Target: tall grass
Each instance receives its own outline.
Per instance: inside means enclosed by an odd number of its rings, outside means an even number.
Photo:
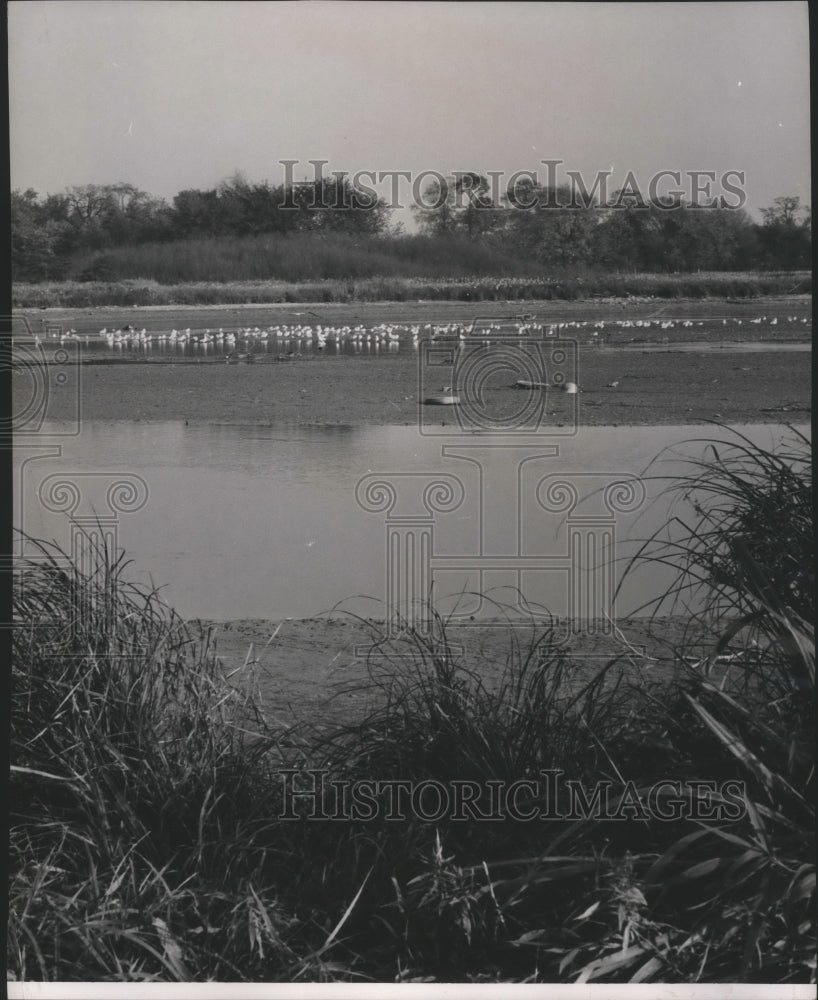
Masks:
[[[395,644],[385,636],[370,664],[376,699],[369,718],[329,733],[306,727],[283,735],[269,731],[249,694],[227,685],[206,634],[196,634],[161,604],[154,592],[127,583],[124,560],[98,547],[85,571],[54,547],[40,544],[39,556],[18,568],[12,711],[12,803],[9,968],[16,979],[74,980],[275,980],[463,978],[523,978],[531,972],[528,957],[514,954],[493,971],[482,968],[481,950],[508,951],[507,931],[484,868],[470,874],[447,853],[449,843],[468,859],[535,844],[538,829],[505,821],[500,829],[444,819],[439,825],[411,815],[398,824],[380,815],[372,822],[283,820],[281,771],[321,768],[340,780],[401,778],[405,780],[516,779],[546,765],[595,771],[601,752],[587,730],[623,731],[631,709],[604,677],[579,676],[548,634],[516,648],[491,690],[461,659],[452,658],[442,621],[431,636],[412,634]]]
[[[730,832],[703,828],[678,843],[656,864],[651,877],[689,890],[688,908],[708,902],[711,931],[722,946],[713,957],[716,969],[737,968],[741,979],[764,978],[786,981],[808,973],[815,982],[816,933],[815,914],[815,741],[814,718],[815,668],[814,628],[815,600],[813,502],[810,442],[793,428],[774,452],[758,446],[737,431],[708,443],[703,459],[690,462],[690,472],[673,487],[693,508],[693,522],[677,518],[682,533],[672,540],[652,539],[643,555],[649,560],[676,560],[680,570],[676,585],[661,597],[672,602],[707,584],[707,600],[692,621],[705,654],[693,663],[684,699],[702,737],[699,761],[713,758],[733,767],[746,783],[746,822]],[[729,666],[717,675],[720,660]]]
[[[690,621],[699,634],[715,639],[712,656],[719,656],[736,637],[755,650],[754,659],[760,660],[770,643],[791,649],[792,657],[773,657],[765,669],[757,671],[764,698],[787,697],[793,690],[814,688],[814,668],[796,636],[809,634],[814,616],[815,579],[812,558],[814,538],[810,443],[802,433],[791,428],[787,438],[773,451],[760,447],[739,431],[729,430],[727,438],[690,441],[691,446],[704,449],[702,458],[687,458],[688,473],[666,486],[663,493],[673,496],[670,520],[643,544],[634,562],[668,564],[679,570],[672,586],[649,602],[655,613],[681,611],[701,605]],[[662,455],[651,466],[657,468]]]
[[[281,249],[283,265],[278,270],[253,257],[252,248],[243,246],[239,258],[254,261],[245,269],[224,265],[217,247],[204,242],[200,261],[185,262],[186,248],[170,244],[158,244],[160,253],[168,255],[168,271],[145,264],[96,271],[86,268],[86,277],[96,273],[98,280],[47,282],[36,284],[15,283],[12,294],[13,308],[173,305],[259,303],[460,301],[465,302],[512,301],[572,301],[613,298],[629,301],[723,298],[747,300],[770,295],[810,294],[812,285],[810,274],[725,273],[665,275],[556,271],[500,258],[469,245],[469,255],[454,252],[446,263],[434,255],[429,267],[420,267],[410,258],[345,251],[334,242],[317,254],[304,251],[291,258]],[[145,248],[137,247],[121,253],[143,253]],[[279,277],[297,271],[295,278]],[[297,264],[302,255],[309,265]]]
[[[124,561],[89,540],[91,569],[83,571],[55,547],[39,544],[39,555],[22,566],[16,598],[11,718],[12,799],[11,816],[11,868],[8,967],[14,979],[71,980],[147,980],[321,978],[320,965],[308,958],[327,935],[281,902],[274,874],[282,868],[281,844],[273,834],[278,784],[270,767],[270,742],[247,728],[254,715],[252,702],[225,683],[206,634],[195,634],[162,604],[154,592],[127,583]]]
[[[13,662],[10,968],[15,979],[561,982],[815,982],[814,654],[809,449],[798,434],[771,452],[736,434],[711,445],[670,488],[693,507],[692,521],[677,508],[675,532],[646,541],[639,560],[675,566],[677,581],[656,599],[663,612],[693,587],[700,592],[693,624],[677,651],[677,676],[652,679],[650,663],[630,645],[602,664],[583,661],[546,632],[512,633],[507,660],[486,670],[457,648],[451,626],[435,617],[430,630],[386,634],[373,622],[364,713],[342,725],[307,721],[286,732],[271,729],[257,708],[245,671],[227,681],[207,635],[182,624],[150,591],[127,584],[124,561],[100,548],[83,571],[50,545],[19,568]],[[533,778],[560,770],[589,789],[606,780],[614,810],[662,778],[679,782],[656,801],[683,807],[673,819],[639,811],[618,820],[568,815],[563,790],[526,788],[517,805],[547,812],[549,819],[428,817],[403,807],[403,818],[388,817],[384,787],[376,790],[373,816],[337,815],[338,787],[379,781],[475,786]],[[733,808],[719,817],[691,814],[697,780],[712,783],[711,803]],[[314,791],[286,815],[281,771]],[[319,772],[331,782],[315,792]]]
[[[814,597],[811,468],[809,444],[800,433],[770,452],[734,432],[728,440],[710,441],[704,457],[690,461],[690,472],[668,486],[695,513],[691,524],[680,512],[674,520],[676,533],[649,538],[636,561],[676,567],[676,580],[655,602],[658,609],[675,608],[692,589],[702,599],[677,658],[685,674],[679,695],[654,708],[661,714],[677,777],[739,781],[744,814],[732,823],[695,818],[665,825],[666,843],[656,856],[633,850],[612,860],[595,890],[582,892],[566,920],[559,945],[551,934],[551,952],[560,955],[560,971],[584,981],[816,982],[815,866]],[[555,879],[579,878],[576,857],[596,831],[580,822],[560,845],[569,857],[529,858],[529,872],[510,880],[499,865],[495,893],[537,902]],[[525,938],[529,945],[549,938],[544,930]]]

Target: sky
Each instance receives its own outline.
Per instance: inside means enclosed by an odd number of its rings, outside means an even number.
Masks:
[[[210,189],[239,170],[250,181],[281,183],[286,177],[281,160],[296,160],[294,180],[314,175],[309,159],[329,161],[323,171],[410,171],[413,179],[425,171],[497,171],[501,188],[516,170],[530,170],[545,178],[544,160],[557,160],[556,179],[577,170],[589,189],[598,171],[612,171],[611,188],[621,186],[630,170],[642,192],[659,171],[681,171],[682,189],[690,193],[689,171],[716,172],[712,193],[718,196],[725,171],[744,172],[744,180],[729,179],[746,197],[746,207],[755,217],[780,194],[810,200],[808,4],[804,3],[515,3],[203,2],[196,0],[109,0],[44,2],[13,0],[9,5],[11,187],[55,194],[71,185],[126,182],[168,200],[184,188]],[[412,203],[411,181],[395,181],[402,204]],[[392,182],[387,179],[377,189],[388,195]]]

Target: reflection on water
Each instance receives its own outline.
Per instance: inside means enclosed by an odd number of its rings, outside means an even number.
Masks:
[[[117,541],[133,560],[133,577],[152,580],[183,616],[217,619],[307,617],[343,602],[346,609],[381,618],[388,580],[394,594],[407,595],[427,559],[439,608],[469,616],[484,613],[471,591],[486,592],[507,604],[521,587],[530,603],[564,615],[572,599],[580,609],[588,594],[572,594],[571,547],[583,546],[589,576],[586,589],[603,588],[604,539],[616,535],[620,560],[635,550],[631,539],[649,536],[664,520],[665,505],[648,503],[665,486],[652,477],[672,475],[681,467],[669,454],[644,477],[645,468],[662,449],[693,438],[700,441],[679,450],[696,455],[711,430],[700,427],[583,428],[575,437],[498,448],[476,435],[448,445],[419,435],[415,427],[307,427],[85,422],[77,437],[50,436],[62,425],[46,425],[32,449],[21,442],[15,453],[15,524],[34,537],[55,539],[68,550],[71,530],[65,511],[71,509],[75,518],[111,517]],[[623,589],[615,611],[624,616],[653,595],[663,582],[652,572],[639,574]],[[648,499],[615,497],[607,488],[641,478]],[[760,426],[741,429],[766,447],[781,437],[781,428]],[[118,480],[129,485],[112,495],[111,484]]]

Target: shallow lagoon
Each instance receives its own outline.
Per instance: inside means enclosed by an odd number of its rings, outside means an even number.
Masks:
[[[420,435],[416,427],[267,426],[86,421],[77,436],[59,436],[65,425],[45,424],[32,447],[23,445],[15,451],[15,524],[34,537],[54,539],[69,551],[72,531],[68,516],[90,525],[99,517],[111,540],[132,558],[131,578],[152,581],[183,616],[215,619],[309,617],[338,606],[372,617],[384,617],[384,601],[408,610],[429,578],[438,608],[467,618],[496,614],[497,608],[472,596],[477,591],[521,614],[546,608],[555,615],[590,611],[601,602],[620,616],[629,614],[656,594],[664,581],[646,569],[627,582],[613,605],[611,591],[638,539],[651,534],[666,521],[667,499],[655,501],[665,484],[652,478],[679,472],[678,455],[701,453],[704,438],[730,438],[729,431],[699,426],[580,428],[575,436],[533,438],[497,446],[487,435],[458,435],[443,440]],[[767,448],[788,431],[780,427],[756,425],[739,429]],[[669,446],[673,449],[645,473],[652,460]],[[616,542],[613,575],[607,545]]]

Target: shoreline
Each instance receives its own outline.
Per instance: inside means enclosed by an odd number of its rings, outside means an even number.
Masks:
[[[103,326],[132,324],[141,328],[154,315],[158,318],[173,317],[172,324],[182,329],[200,321],[202,326],[230,328],[232,318],[249,325],[286,322],[297,316],[323,324],[398,322],[404,323],[449,322],[469,323],[475,319],[517,318],[521,315],[533,316],[545,322],[569,321],[576,318],[642,319],[664,317],[697,319],[741,317],[771,308],[811,314],[812,294],[804,293],[734,299],[729,297],[660,299],[640,296],[553,300],[525,299],[516,300],[458,301],[440,299],[364,302],[257,302],[142,305],[48,306],[12,307],[12,319],[45,323],[61,320],[65,326],[83,333],[96,333]]]
[[[226,677],[233,677],[237,690],[255,689],[273,721],[288,727],[319,715],[322,723],[348,721],[352,715],[364,716],[377,702],[379,688],[372,677],[385,677],[411,660],[413,641],[402,636],[389,639],[384,647],[376,647],[368,638],[383,635],[384,622],[331,615],[326,617],[286,618],[279,620],[236,618],[223,621],[189,618],[188,625],[201,627]],[[645,670],[650,681],[670,685],[677,681],[683,671],[677,652],[691,621],[683,616],[664,615],[653,618],[625,618],[614,622],[614,634],[568,633],[560,644],[579,679],[586,678],[616,657],[624,657],[619,669],[637,683]],[[453,653],[477,673],[488,688],[498,684],[509,656],[515,656],[514,641],[524,656],[534,640],[549,631],[547,625],[500,624],[448,625],[445,632]],[[367,650],[373,654],[372,662],[367,662]]]

